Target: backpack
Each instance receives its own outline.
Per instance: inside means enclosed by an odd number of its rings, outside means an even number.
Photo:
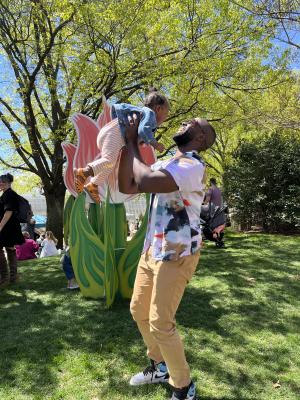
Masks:
[[[34,214],[33,213],[31,205],[25,198],[19,195],[17,195],[18,199],[18,211],[16,214],[16,216],[17,218],[20,223],[28,223]]]

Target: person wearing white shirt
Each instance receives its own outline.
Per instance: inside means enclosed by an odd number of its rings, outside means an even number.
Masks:
[[[42,248],[40,256],[41,258],[45,257],[54,256],[58,255],[59,253],[56,247],[57,241],[57,239],[56,239],[51,231],[47,231],[45,237],[46,238],[42,241],[41,246]]]

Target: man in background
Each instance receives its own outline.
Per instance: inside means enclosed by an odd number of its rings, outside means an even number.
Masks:
[[[213,203],[215,205],[213,206],[221,207],[223,202],[222,199],[222,193],[218,186],[217,185],[216,180],[215,178],[211,178],[210,181],[210,186],[207,192],[206,192],[204,204],[209,204]]]

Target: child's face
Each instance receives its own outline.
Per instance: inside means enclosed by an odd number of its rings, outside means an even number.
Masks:
[[[169,106],[167,105],[157,105],[154,110],[156,115],[156,118],[158,126],[160,125],[167,119],[169,111]]]

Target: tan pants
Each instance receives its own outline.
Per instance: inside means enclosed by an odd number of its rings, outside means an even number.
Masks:
[[[150,249],[141,258],[138,266],[134,289],[130,307],[131,313],[138,326],[147,347],[147,354],[149,358],[157,362],[165,361],[169,370],[170,378],[169,383],[176,388],[181,388],[187,386],[191,382],[190,374],[190,370],[186,360],[182,341],[176,329],[175,315],[183,295],[186,286],[188,282],[192,277],[199,260],[200,253],[180,258],[178,261],[157,261],[152,259]]]

